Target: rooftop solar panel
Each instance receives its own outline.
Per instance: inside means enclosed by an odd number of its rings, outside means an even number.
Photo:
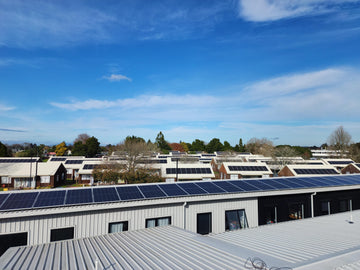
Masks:
[[[120,199],[116,191],[115,187],[110,187],[106,188],[94,188],[93,191],[94,198],[94,202],[104,202],[117,201]]]
[[[188,194],[192,195],[209,194],[205,190],[201,188],[194,183],[179,183],[178,185],[188,193]]]
[[[268,171],[267,167],[265,166],[228,166],[229,170],[232,171]]]
[[[266,180],[259,180],[261,181],[265,181],[266,184],[271,186],[277,189],[287,189],[290,187],[285,183],[281,181],[277,181],[272,179],[268,179]]]
[[[71,160],[66,160],[65,164],[82,164],[84,160],[73,160],[69,159]]]
[[[176,184],[159,184],[158,186],[169,196],[179,196],[190,195],[187,193]]]
[[[40,192],[30,192],[26,193],[14,193],[10,195],[2,205],[0,209],[1,210],[2,210],[25,209],[30,208],[33,206],[35,200],[39,193]]]
[[[297,181],[297,178],[283,178],[285,179],[281,179],[277,180],[279,179],[276,180],[279,181],[283,183],[288,186],[292,189],[301,188],[307,187],[307,183]]]
[[[143,199],[144,197],[140,191],[137,186],[121,186],[123,187],[118,187],[116,188],[120,197],[120,200],[130,200]]]
[[[91,203],[93,202],[92,191],[89,187],[88,189],[76,189],[68,190],[66,196],[66,200],[65,204],[69,205],[70,204],[84,204]]]
[[[143,194],[145,198],[156,198],[167,197],[167,195],[156,185],[145,185],[143,186],[138,186],[138,187]]]
[[[211,182],[203,181],[205,182],[197,182],[196,185],[197,185],[206,191],[211,194],[224,193],[226,193],[226,191],[218,186],[215,185]]]
[[[7,198],[8,198],[9,194],[0,194],[0,208],[1,206]]]
[[[227,181],[230,183],[236,186],[244,191],[257,191],[261,189],[249,183],[248,182],[250,181],[242,180],[234,180],[232,181]]]
[[[255,186],[261,190],[272,190],[277,189],[276,187],[269,185],[271,184],[267,184],[268,182],[268,180],[248,180],[248,184],[250,181],[250,184]]]
[[[64,161],[67,159],[65,158],[51,158],[50,161],[55,161],[53,162],[58,161]]]
[[[354,161],[347,161],[335,160],[333,161],[327,161],[329,164],[334,165],[344,165],[352,163],[354,163]]]
[[[35,209],[37,207],[47,207],[64,205],[66,190],[61,190],[59,191],[54,191],[40,192],[40,193],[35,202],[34,205]]]
[[[239,192],[244,190],[232,184],[227,181],[214,181],[213,184],[217,186],[218,186],[224,190],[228,192]]]

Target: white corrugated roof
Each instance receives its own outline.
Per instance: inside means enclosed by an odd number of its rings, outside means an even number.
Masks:
[[[46,162],[47,163],[39,162],[34,162],[30,163],[0,163],[0,176],[19,177],[34,177],[36,173],[37,175],[42,176],[54,175],[61,165],[61,162],[50,162],[52,163]]]
[[[12,247],[0,258],[0,269],[95,269],[95,264],[98,260],[98,269],[251,269],[248,259],[260,258],[267,266],[266,270],[272,267],[286,267],[305,270],[316,269],[360,269],[360,211],[353,211],[353,224],[349,223],[350,217],[350,212],[326,216],[262,226],[257,228],[227,232],[218,235],[202,236],[170,226],[118,233],[100,236],[25,247]]]

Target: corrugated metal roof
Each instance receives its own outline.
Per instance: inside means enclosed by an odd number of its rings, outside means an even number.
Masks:
[[[294,268],[307,265],[308,269],[329,269],[323,262],[314,266],[317,262],[326,261],[328,265],[330,259],[333,268],[347,264],[357,265],[360,257],[354,258],[345,258],[344,254],[355,251],[360,252],[360,211],[355,211],[351,214],[349,212],[307,219],[287,222],[271,225],[267,225],[252,229],[227,232],[210,237],[226,242],[239,248],[252,251],[257,256],[263,259],[269,265],[285,265]],[[353,219],[353,223],[349,222]],[[359,267],[353,269],[360,269]]]
[[[239,256],[233,255],[201,241],[203,237],[171,226],[128,232],[111,234],[97,237],[66,241],[27,247],[15,247],[8,250],[0,259],[0,269],[95,269],[96,260],[98,263],[98,269],[244,269],[245,260]]]
[[[288,267],[295,269],[337,269],[341,270],[350,269],[360,269],[360,211],[353,211],[352,216],[353,223],[350,222],[350,212],[326,216],[262,226],[257,228],[227,232],[218,235],[202,236],[171,226],[104,235],[95,237],[64,241],[47,244],[25,247],[14,247],[8,250],[0,259],[0,269],[95,269],[96,261],[99,269],[252,269],[248,259],[257,259],[266,263],[266,269],[273,267]]]

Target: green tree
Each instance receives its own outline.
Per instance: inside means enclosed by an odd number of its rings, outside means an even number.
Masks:
[[[74,143],[72,150],[72,155],[75,156],[86,156],[87,151],[86,147],[87,146],[80,141],[78,141]]]
[[[0,142],[0,157],[5,157],[12,156],[9,154],[9,150],[6,145]]]
[[[211,153],[215,152],[216,151],[222,151],[224,150],[224,146],[223,145],[218,138],[213,138],[206,146],[206,152]]]
[[[197,139],[196,139],[192,142],[191,146],[190,151],[205,151],[205,145],[204,141]]]
[[[98,139],[93,136],[89,138],[88,138],[85,143],[86,151],[86,157],[94,157],[98,154],[101,153],[101,149],[100,144],[98,140]]]
[[[172,150],[171,149],[171,148],[168,143],[165,139],[163,133],[160,131],[157,136],[155,142],[157,145],[157,147],[163,152]]]
[[[56,156],[63,156],[67,150],[67,147],[65,142],[64,141],[62,142],[56,146],[55,150]]]
[[[228,141],[224,141],[223,147],[223,151],[233,151],[234,149],[230,144]]]

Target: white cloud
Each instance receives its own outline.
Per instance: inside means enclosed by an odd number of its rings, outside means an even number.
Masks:
[[[11,47],[48,47],[78,44],[87,41],[95,40],[100,41],[109,40],[111,37],[107,29],[116,19],[112,16],[95,8],[88,6],[81,5],[73,1],[66,3],[66,1],[40,1],[42,0],[28,1],[15,0],[11,1],[0,1],[0,17],[2,21],[0,25],[0,45]]]
[[[0,111],[8,111],[16,109],[14,108],[16,107],[11,107],[0,104]]]
[[[156,108],[167,108],[170,106],[193,106],[195,107],[200,106],[200,107],[209,105],[209,106],[217,102],[218,98],[209,96],[205,96],[185,95],[181,96],[175,95],[168,95],[162,96],[156,95],[152,96],[148,95],[142,95],[135,98],[119,99],[114,101],[102,100],[96,100],[92,99],[84,101],[74,101],[70,103],[59,103],[55,102],[49,103],[53,106],[64,109],[73,111],[78,110],[105,109],[118,107],[117,108],[121,109]]]
[[[360,129],[360,125],[357,118],[360,113],[359,100],[360,70],[343,67],[334,67],[315,71],[284,75],[252,83],[244,87],[239,87],[233,92],[219,88],[218,95],[179,94],[175,95],[142,95],[129,98],[110,100],[101,100],[93,99],[63,103],[50,103],[55,107],[63,110],[61,114],[64,122],[71,123],[73,129],[85,130],[89,128],[97,132],[103,132],[105,137],[109,130],[113,134],[123,134],[125,129],[128,132],[143,136],[140,130],[146,130],[147,134],[166,130],[171,140],[177,141],[183,137],[189,141],[193,136],[207,141],[216,136],[221,138],[238,137],[249,139],[254,136],[271,138],[280,137],[276,143],[294,143],[298,141],[304,144],[317,144],[325,142],[327,137],[337,125],[343,125],[353,136],[355,141],[360,140],[356,132]]]
[[[255,22],[274,21],[282,19],[302,16],[323,14],[322,13],[335,11],[341,4],[348,2],[356,2],[359,0],[239,0],[239,15],[246,20]]]
[[[117,81],[126,80],[131,82],[132,80],[132,79],[126,76],[119,74],[112,74],[109,76],[103,76],[102,78],[112,82]]]

